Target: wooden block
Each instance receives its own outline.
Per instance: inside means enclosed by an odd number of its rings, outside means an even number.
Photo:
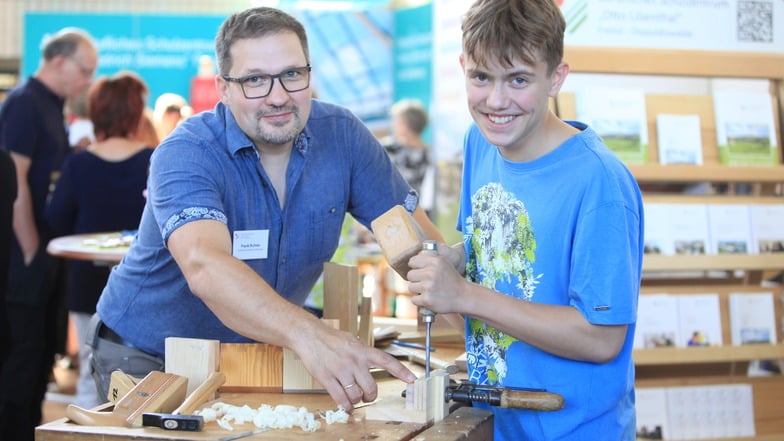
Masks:
[[[357,323],[359,298],[358,271],[356,266],[325,262],[323,276],[324,286],[324,307],[323,318],[328,319],[335,319],[340,321],[339,328],[357,336]]]
[[[358,336],[361,341],[371,347],[374,347],[374,333],[372,307],[372,298],[368,297],[362,297],[359,308],[359,315]]]
[[[220,343],[220,372],[224,373],[226,377],[225,383],[219,390],[225,392],[281,392],[283,385],[283,349],[277,346],[259,343]]]
[[[409,408],[405,406],[406,399],[402,397],[396,397],[384,397],[380,399],[372,405],[361,409],[364,413],[366,419],[402,423],[416,423],[423,424],[428,422],[426,412],[417,409]]]
[[[190,415],[202,404],[213,399],[218,388],[225,383],[225,375],[221,372],[214,372],[209,375],[207,379],[196,388],[193,392],[189,394],[179,407],[176,408],[172,413],[176,415]]]
[[[421,251],[424,236],[411,215],[401,205],[392,208],[371,222],[371,226],[374,236],[381,248],[383,254],[392,268],[406,280],[409,269],[408,260]]]
[[[284,393],[309,393],[321,391],[325,389],[315,380],[305,368],[300,359],[295,352],[287,348],[283,348],[283,384],[282,388]]]
[[[301,360],[294,351],[287,348],[283,348],[283,393],[302,393],[325,392],[323,386],[314,379],[304,366]],[[338,329],[340,324],[339,320],[329,319],[321,319],[325,325]]]
[[[406,397],[384,397],[374,404],[364,409],[366,418],[372,420],[380,420],[402,422],[427,423],[441,421],[448,414],[449,408],[448,404],[445,400],[445,392],[449,382],[449,374],[441,369],[432,371],[429,378],[421,377],[412,384],[406,385]]]
[[[177,337],[167,337],[165,341],[165,372],[180,375],[188,378],[188,390],[186,394],[190,395],[198,387],[205,382],[210,375],[219,370],[220,354],[220,342],[216,340],[185,338]],[[211,399],[215,397],[207,397]]]
[[[426,421],[441,421],[448,413],[448,408],[445,398],[445,392],[449,382],[449,373],[442,369],[437,369],[432,371],[429,377],[421,377],[415,381],[414,385],[407,385],[406,406],[421,411],[425,412]]]

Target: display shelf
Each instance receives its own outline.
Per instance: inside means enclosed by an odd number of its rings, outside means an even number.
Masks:
[[[652,75],[746,78],[769,79],[784,79],[784,54],[776,53],[761,53],[718,51],[678,50],[627,48],[606,48],[583,46],[565,46],[564,59],[569,63],[571,72]]]
[[[648,152],[647,164],[627,166],[640,185],[645,202],[717,204],[783,204],[784,168],[782,164],[782,116],[784,112],[784,53],[766,53],[567,46],[563,57],[573,73],[720,79],[731,78],[769,80],[778,149],[778,164],[767,166],[729,166],[720,163],[712,96],[703,91],[687,95],[646,93]],[[753,385],[755,437],[722,438],[723,441],[771,441],[784,439],[784,376],[749,377],[746,370],[751,362],[761,359],[784,359],[784,347],[780,329],[776,344],[731,346],[728,295],[741,288],[747,292],[774,289],[776,324],[782,323],[781,288],[760,287],[763,273],[784,270],[784,254],[764,254],[684,255],[668,256],[647,254],[643,260],[643,295],[658,293],[682,294],[720,291],[723,346],[678,348],[672,347],[634,350],[634,358],[637,371],[636,387],[664,387],[742,383]],[[660,165],[656,126],[658,114],[699,114],[702,143],[702,165]],[[565,92],[556,97],[554,107],[561,119],[577,119],[574,93]],[[720,194],[688,195],[685,190],[698,183],[709,183],[713,188],[722,187]],[[751,191],[738,191],[742,186]]]
[[[665,378],[638,379],[636,383],[637,388],[684,386],[699,386],[721,384],[750,384],[752,388],[756,436],[752,437],[720,438],[711,441],[779,441],[784,440],[784,419],[782,419],[781,400],[784,395],[784,383],[781,376],[765,377],[749,377],[744,374],[703,376],[695,375],[684,375]]]
[[[762,271],[784,269],[784,254],[761,254],[757,255],[743,254],[697,255],[679,255],[669,256],[648,254],[644,256],[643,271],[718,271],[727,270]]]
[[[692,165],[674,165],[644,164],[642,165],[629,165],[628,168],[639,181],[650,182],[681,182],[685,183],[706,182],[732,182],[736,183],[745,182],[776,183],[784,182],[784,166],[751,167],[729,166],[718,164]]]
[[[659,348],[635,350],[633,355],[635,364],[639,366],[652,366],[670,364],[720,363],[743,362],[762,359],[784,359],[784,344],[760,344],[756,345],[729,346],[699,347],[663,347]]]

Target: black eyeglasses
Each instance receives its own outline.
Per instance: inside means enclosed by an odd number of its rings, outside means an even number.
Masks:
[[[270,94],[276,78],[278,79],[283,89],[289,92],[295,92],[303,90],[309,87],[311,65],[288,69],[277,74],[272,75],[268,74],[253,74],[237,78],[224,75],[222,77],[225,81],[234,82],[240,85],[244,95],[248,99],[254,99],[266,97]]]

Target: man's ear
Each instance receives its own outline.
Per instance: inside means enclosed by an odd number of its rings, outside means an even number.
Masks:
[[[219,75],[215,75],[215,84],[216,90],[221,101],[222,102],[227,105],[228,103],[228,93],[229,93],[228,89],[229,85],[228,81],[223,80],[223,78]]]
[[[562,61],[554,70],[551,76],[551,87],[549,92],[549,96],[554,97],[558,94],[565,80],[568,75],[570,69],[568,63]]]

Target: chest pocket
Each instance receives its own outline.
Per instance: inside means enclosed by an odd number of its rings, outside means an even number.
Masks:
[[[344,208],[340,206],[324,206],[320,212],[313,212],[308,222],[309,226],[307,233],[311,252],[307,254],[315,261],[320,262],[325,262],[331,259],[340,242],[341,230],[345,219]]]

